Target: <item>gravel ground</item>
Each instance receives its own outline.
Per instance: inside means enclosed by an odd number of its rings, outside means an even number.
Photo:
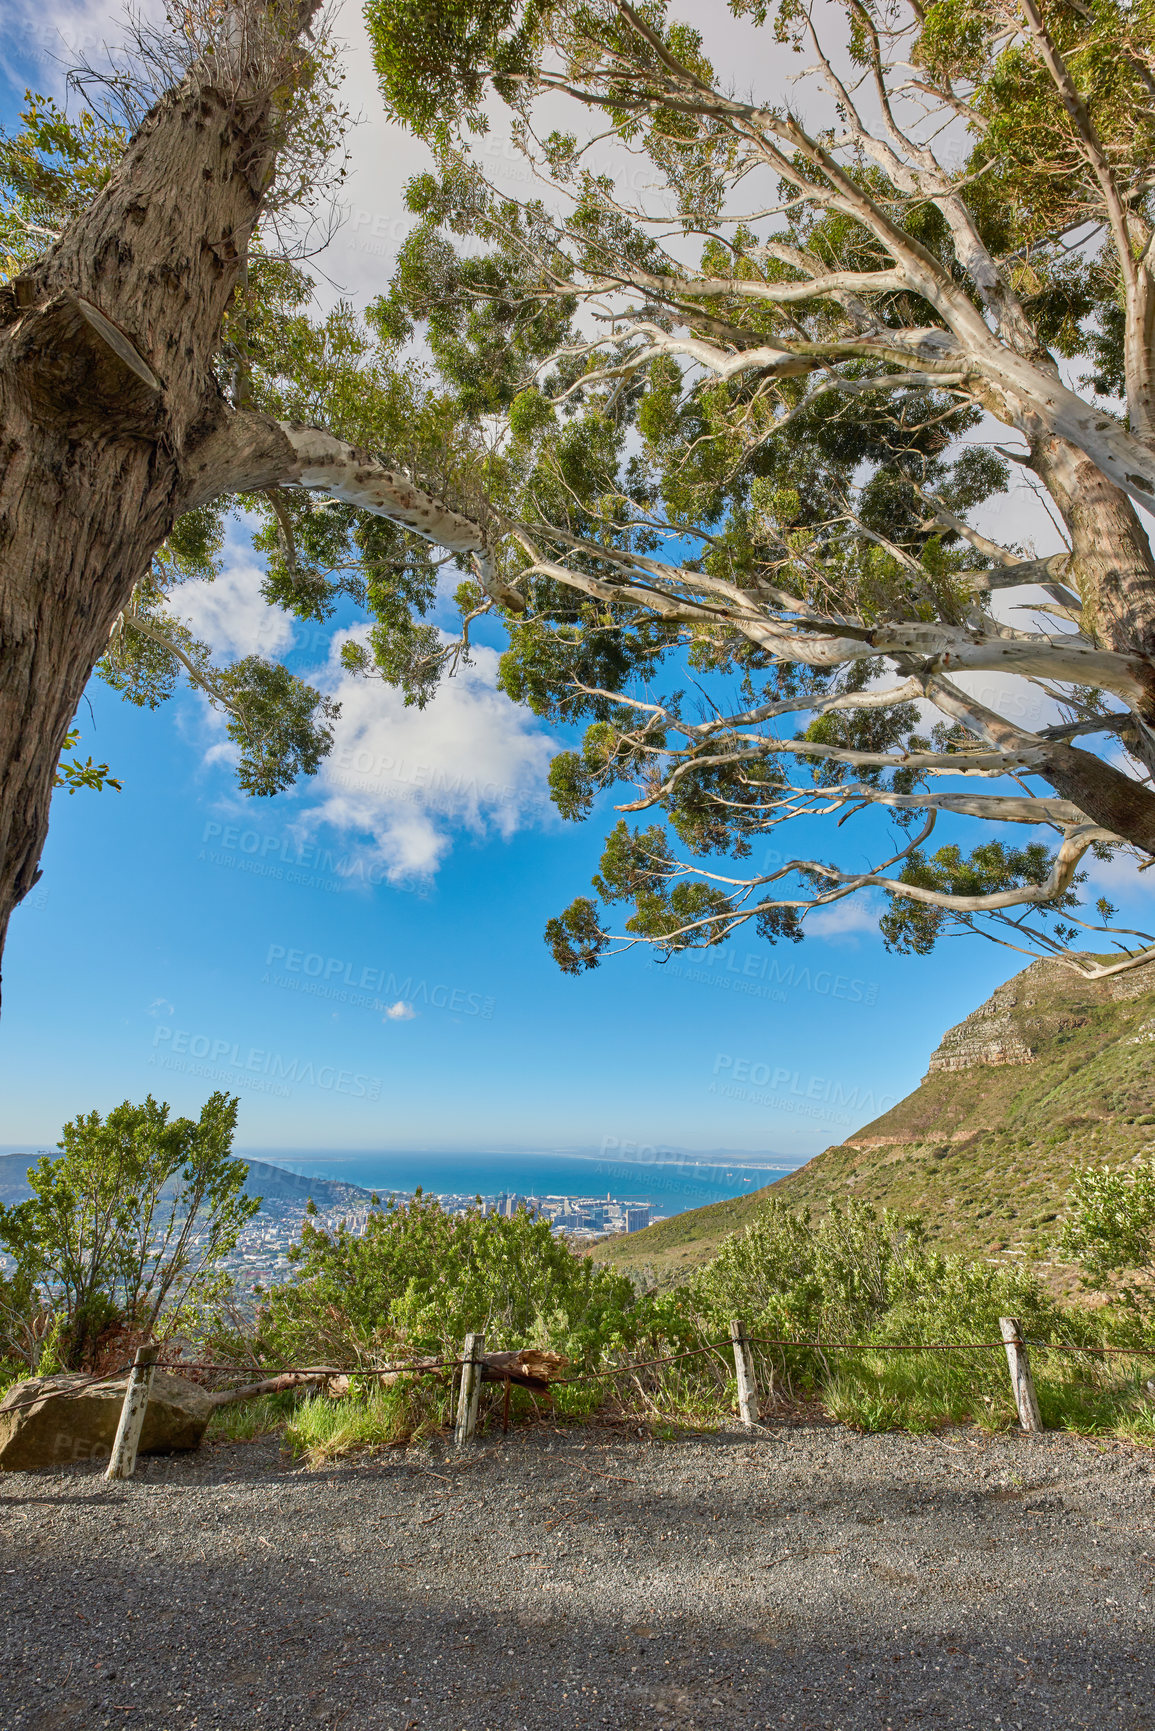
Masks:
[[[519,1431],[457,1459],[441,1448],[393,1453],[369,1464],[307,1472],[285,1459],[275,1438],[140,1463],[134,1481],[106,1487],[97,1466],[0,1478],[3,1624],[0,1634],[0,1722],[6,1731],[112,1726],[162,1731],[211,1726],[398,1731],[477,1731],[484,1727],[836,1727],[1155,1727],[1153,1458],[1137,1450],[1052,1436],[989,1441],[968,1430],[930,1438],[867,1436],[818,1424],[668,1442],[597,1429]]]

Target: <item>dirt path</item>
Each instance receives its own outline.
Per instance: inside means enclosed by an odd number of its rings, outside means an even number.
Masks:
[[[132,1483],[106,1487],[96,1468],[0,1477],[0,1724],[7,1731],[113,1726],[151,1730],[341,1727],[343,1731],[458,1731],[550,1727],[790,1727],[1155,1728],[1155,1460],[1140,1451],[1054,1436],[985,1441],[969,1431],[938,1438],[870,1437],[819,1426],[664,1443],[590,1430],[521,1432],[458,1461],[440,1449],[399,1453],[365,1466],[301,1472],[271,1440],[142,1463]]]

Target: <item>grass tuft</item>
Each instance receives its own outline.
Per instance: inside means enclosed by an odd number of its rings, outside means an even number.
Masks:
[[[448,1420],[449,1392],[438,1384],[408,1382],[389,1387],[374,1386],[366,1394],[356,1393],[335,1399],[313,1394],[300,1402],[287,1428],[286,1437],[291,1451],[315,1468],[341,1458],[354,1457],[427,1439],[441,1429]]]
[[[988,1379],[951,1361],[964,1355],[900,1354],[864,1352],[846,1356],[821,1385],[820,1398],[832,1417],[862,1431],[905,1430],[916,1434],[975,1421],[987,1428],[1002,1429],[1014,1422],[1015,1412],[1009,1389],[989,1389]]]
[[[284,1429],[296,1405],[296,1400],[292,1392],[257,1397],[218,1408],[210,1420],[206,1433],[206,1442],[235,1443],[251,1441],[263,1435],[278,1432]]]
[[[1019,1425],[1005,1368],[994,1353],[988,1366],[980,1368],[967,1364],[971,1355],[913,1355],[864,1353],[851,1356],[820,1385],[819,1396],[832,1418],[862,1431],[903,1430],[916,1433],[973,1422],[990,1433],[1014,1431]],[[1102,1366],[1070,1363],[1054,1367],[1039,1354],[1033,1365],[1041,1418],[1045,1429],[1123,1438],[1144,1445],[1155,1443],[1155,1404],[1140,1373],[1120,1374]]]

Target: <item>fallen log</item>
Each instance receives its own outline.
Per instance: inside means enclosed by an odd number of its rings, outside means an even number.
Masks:
[[[221,1406],[264,1395],[278,1393],[309,1383],[333,1379],[343,1374],[334,1369],[322,1367],[282,1373],[238,1388],[213,1392],[208,1396],[214,1406]]]
[[[285,1372],[235,1389],[219,1391],[210,1395],[213,1404],[221,1406],[264,1395],[282,1392],[311,1383],[328,1383],[332,1394],[347,1394],[350,1379],[359,1375],[377,1380],[386,1386],[392,1386],[406,1375],[435,1373],[456,1367],[456,1361],[428,1357],[380,1367],[368,1367],[350,1371],[331,1366],[320,1366]],[[540,1392],[548,1392],[550,1383],[558,1378],[569,1362],[564,1356],[539,1349],[528,1348],[486,1353],[481,1362],[482,1381],[508,1383]]]
[[[0,1470],[31,1470],[80,1459],[104,1458],[111,1450],[124,1403],[126,1375],[102,1377],[64,1376],[26,1379],[8,1389],[0,1405]],[[197,1449],[214,1410],[227,1405],[312,1384],[325,1385],[329,1394],[347,1393],[351,1376],[372,1377],[390,1385],[406,1375],[452,1372],[459,1361],[429,1358],[347,1372],[335,1366],[313,1366],[279,1373],[239,1387],[212,1392],[163,1366],[153,1374],[139,1447],[142,1453]],[[486,1353],[481,1362],[482,1381],[519,1386],[546,1394],[568,1363],[558,1354],[532,1348]]]
[[[529,1348],[515,1351],[485,1353],[482,1362],[482,1381],[506,1382],[538,1391],[548,1392],[550,1383],[557,1380],[569,1362],[561,1355],[537,1349]]]

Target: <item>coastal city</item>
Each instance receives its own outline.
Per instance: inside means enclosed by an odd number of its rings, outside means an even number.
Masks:
[[[511,1217],[523,1209],[534,1216],[548,1220],[554,1233],[579,1247],[601,1238],[635,1232],[662,1218],[647,1203],[604,1197],[547,1195],[543,1196],[501,1192],[487,1196],[451,1192],[436,1197],[442,1208],[450,1214],[464,1214],[480,1205],[488,1212]],[[295,1200],[266,1203],[245,1230],[224,1265],[240,1291],[284,1280],[290,1271],[289,1248],[298,1239],[306,1213],[306,1204]],[[343,1224],[348,1232],[362,1235],[376,1206],[365,1192],[349,1188],[355,1200],[318,1208],[309,1218],[314,1227],[333,1233]],[[412,1193],[392,1192],[380,1196],[380,1203],[401,1206],[413,1199]]]

